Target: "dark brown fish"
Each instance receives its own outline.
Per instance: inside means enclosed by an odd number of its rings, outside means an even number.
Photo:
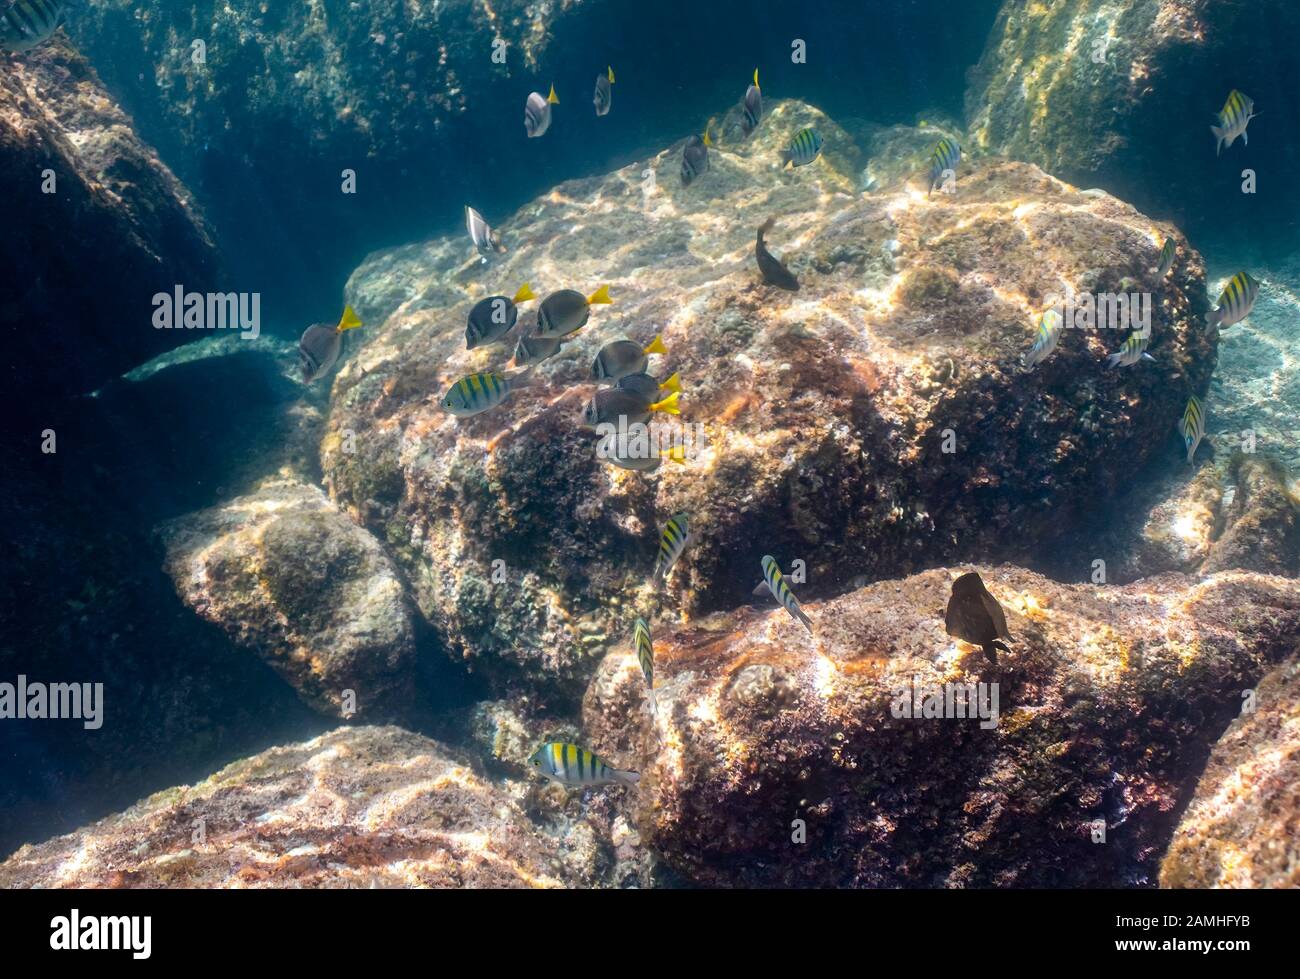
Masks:
[[[945,624],[946,631],[950,636],[982,647],[990,662],[997,664],[996,649],[1011,652],[1001,640],[1012,640],[1008,629],[1004,612],[998,602],[986,589],[978,573],[971,572],[961,576],[953,583],[952,592],[946,611]]]
[[[758,230],[755,251],[757,263],[765,281],[778,287],[790,291],[799,291],[799,282],[785,265],[771,254],[767,249],[764,242],[764,235],[771,230],[775,222],[775,217],[769,217]]]

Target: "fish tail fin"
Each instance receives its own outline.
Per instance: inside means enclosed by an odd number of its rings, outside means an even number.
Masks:
[[[775,216],[771,216],[759,227],[758,234],[760,238],[771,231],[775,223]]]
[[[1156,358],[1149,354],[1150,353],[1143,352],[1142,359],[1147,360],[1152,362],[1156,362]]]
[[[660,389],[672,392],[681,392],[680,376],[680,372],[674,372],[667,380],[660,385]]]
[[[1113,353],[1107,357],[1107,367],[1112,368],[1118,365],[1123,358],[1121,353]]]
[[[793,156],[792,152],[788,150],[784,150],[782,153],[782,161],[781,168],[786,169],[790,167],[792,162]]]
[[[649,345],[645,347],[643,352],[647,354],[666,354],[667,350],[662,341],[661,335],[657,334]]]
[[[1216,308],[1206,315],[1206,319],[1207,325],[1211,327],[1219,326],[1223,318],[1223,314],[1221,310]]]
[[[793,609],[794,616],[804,625],[810,636],[815,635],[812,622],[806,613],[799,606]]]
[[[650,406],[651,412],[664,412],[676,415],[681,414],[677,403],[681,392],[673,392],[666,398]]]
[[[711,147],[714,145],[709,133],[709,127],[707,126],[702,135],[703,142],[706,147]]]
[[[1225,130],[1217,126],[1211,126],[1210,129],[1216,140],[1216,156],[1221,155],[1221,151],[1225,138]]]
[[[628,770],[613,770],[611,773],[617,782],[631,786],[635,786],[639,783],[641,775],[637,772]]]
[[[336,329],[341,333],[345,331],[361,327],[363,324],[361,320],[350,305],[345,305],[345,309],[343,313],[340,321]]]
[[[648,702],[652,716],[653,717],[657,715],[657,704],[653,690],[654,689],[647,690]]]
[[[679,446],[661,453],[661,458],[666,458],[675,463],[681,465],[685,465],[686,461],[686,453],[684,447]],[[660,576],[661,580],[666,577],[666,572]]]
[[[589,296],[587,301],[590,305],[605,304],[611,304],[613,301],[610,296],[608,283],[600,287],[596,292]]]
[[[531,289],[530,283],[526,282],[519,288],[512,301],[517,304],[526,301],[532,300],[537,298]]]
[[[753,83],[755,87],[761,87],[759,84],[759,71],[756,67],[753,74]]]
[[[614,84],[616,79],[615,78],[615,74],[613,71],[612,66],[607,66],[607,77],[610,84]]]
[[[556,95],[554,85],[551,84],[547,102],[551,104],[559,104],[560,101]]]

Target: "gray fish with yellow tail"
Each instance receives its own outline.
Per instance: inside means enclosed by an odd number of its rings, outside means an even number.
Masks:
[[[504,402],[511,392],[511,382],[501,374],[494,372],[483,372],[466,375],[454,383],[439,404],[443,409],[458,417],[471,417],[489,410]]]
[[[646,424],[654,413],[680,414],[677,402],[680,395],[675,392],[660,401],[647,405],[643,398],[631,392],[617,388],[607,388],[597,392],[584,408],[583,421],[593,428],[602,424],[618,425],[620,418],[626,419],[625,425]]]
[[[664,392],[672,393],[681,391],[679,372],[675,372],[663,382],[646,373],[629,374],[619,379],[616,387],[643,399],[648,405],[657,401],[664,396]]]
[[[1216,140],[1216,155],[1220,155],[1223,148],[1230,148],[1238,137],[1242,137],[1244,145],[1248,145],[1247,126],[1255,116],[1253,99],[1234,89],[1230,93],[1218,117],[1219,125],[1209,127]]]
[[[549,780],[568,787],[590,787],[611,784],[636,785],[640,777],[639,772],[615,769],[594,753],[571,743],[551,742],[542,745],[529,759],[529,764],[541,775]]]
[[[1260,283],[1244,271],[1233,276],[1225,287],[1218,300],[1218,307],[1207,316],[1207,323],[1211,326],[1227,327],[1236,324],[1250,314],[1257,300],[1260,290]]]
[[[690,538],[689,516],[681,512],[668,520],[661,535],[654,573],[654,579],[661,582],[665,579],[689,542]]]
[[[747,137],[755,131],[761,121],[763,113],[763,105],[757,67],[753,74],[753,83],[748,87],[742,103],[742,118],[741,123],[743,135]]]
[[[327,323],[311,325],[302,335],[299,346],[299,364],[304,382],[311,383],[319,379],[329,372],[341,354],[344,332],[363,326],[361,321],[350,305],[345,308],[338,326],[331,326]]]
[[[533,335],[521,337],[516,346],[513,357],[513,363],[516,368],[532,367],[555,355],[561,348],[562,342],[559,338],[545,337]]]
[[[609,113],[612,103],[612,85],[615,81],[615,76],[612,67],[607,67],[607,72],[597,76],[593,101],[597,117],[603,117]]]
[[[813,628],[811,620],[803,611],[781,572],[774,558],[770,555],[765,555],[761,560],[761,567],[767,588],[793,618],[802,623],[809,633],[813,636]]]
[[[537,138],[543,136],[551,123],[552,114],[551,106],[560,103],[552,83],[549,96],[543,97],[539,92],[531,92],[526,101],[525,112],[525,125],[527,138]]]
[[[681,166],[681,179],[684,187],[689,186],[698,176],[708,171],[710,163],[709,154],[709,148],[713,145],[707,129],[703,134],[690,137],[683,150]]]
[[[755,257],[764,281],[788,291],[799,291],[799,282],[784,264],[769,252],[765,245],[764,236],[774,227],[775,217],[770,217],[758,228],[755,250]]]
[[[1008,629],[1005,615],[999,603],[987,590],[978,573],[971,572],[961,576],[954,581],[945,616],[945,627],[947,634],[970,644],[981,646],[990,662],[997,664],[996,650],[1011,652],[1002,640],[1013,641]]]
[[[649,354],[667,354],[660,335],[656,335],[649,345],[642,347],[632,340],[618,340],[605,345],[598,353],[593,363],[591,374],[594,379],[616,382],[625,376],[644,373],[648,363]]]
[[[635,620],[634,629],[634,646],[648,689],[647,694],[651,713],[656,715],[657,709],[654,694],[654,656],[653,645],[649,627],[643,618],[639,617]]]
[[[504,253],[508,250],[500,241],[498,237],[479,212],[466,204],[465,208],[466,226],[472,241],[481,258],[486,262],[489,255],[496,253]]]
[[[503,339],[515,325],[518,315],[517,304],[536,298],[527,282],[512,297],[500,296],[488,297],[475,304],[468,315],[466,333],[466,348],[470,350]]]
[[[560,290],[547,296],[539,307],[536,335],[543,337],[564,338],[585,326],[589,318],[591,305],[612,304],[608,285],[603,285],[589,297],[571,289]]]
[[[1187,453],[1187,463],[1192,463],[1197,448],[1204,437],[1206,429],[1206,422],[1204,409],[1201,401],[1195,396],[1191,396],[1187,405],[1179,427]]]
[[[625,470],[641,472],[654,472],[660,468],[664,459],[680,465],[685,465],[686,459],[685,449],[681,447],[662,450],[656,454],[644,455],[628,454],[620,455],[615,453],[602,457],[605,461]]]

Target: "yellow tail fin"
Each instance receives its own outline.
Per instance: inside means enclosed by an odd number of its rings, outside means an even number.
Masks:
[[[615,84],[615,75],[611,67],[607,66],[607,76],[608,80],[611,84]]]
[[[702,135],[703,137],[703,142],[706,147],[711,147],[714,145],[711,139],[709,132],[709,128],[707,126]]]
[[[675,372],[664,382],[660,385],[660,389],[676,393],[681,391],[680,378],[679,372]]]
[[[609,287],[607,284],[602,286],[587,299],[589,305],[606,304],[611,304],[612,300],[609,293]]]
[[[532,300],[536,298],[535,294],[531,291],[530,283],[525,282],[519,289],[513,298],[513,302],[517,304],[526,301]]]
[[[686,453],[684,447],[679,446],[660,453],[662,458],[666,458],[678,464],[684,465],[686,461]]]
[[[759,75],[758,70],[759,69],[755,68],[753,76],[753,83],[755,87],[759,87]]]
[[[664,346],[660,335],[656,335],[650,344],[642,351],[647,354],[665,354],[668,352],[666,347]]]
[[[555,92],[553,83],[550,88],[550,91],[547,99],[548,103],[555,104],[559,104],[559,100]]]
[[[363,324],[361,320],[350,305],[346,305],[341,319],[336,329],[340,333],[344,331],[361,327]]]
[[[666,398],[650,406],[651,412],[664,412],[676,415],[680,414],[679,408],[677,403],[680,396],[680,392],[674,392]]]

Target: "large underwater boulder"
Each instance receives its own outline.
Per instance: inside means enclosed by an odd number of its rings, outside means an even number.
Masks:
[[[135,133],[132,121],[113,100],[87,61],[58,34],[47,45],[21,55],[0,52],[0,179],[6,189],[5,232],[0,238],[0,264],[5,269],[6,295],[0,306],[0,328],[6,351],[3,382],[15,405],[25,411],[67,395],[83,395],[164,350],[193,337],[185,332],[152,328],[152,296],[180,284],[198,291],[212,286],[222,266],[206,222],[177,178]]]
[[[615,650],[603,662],[585,697],[584,730],[591,747],[641,770],[637,827],[654,851],[686,878],[704,886],[1007,887],[1111,887],[1152,885],[1180,808],[1190,798],[1211,746],[1242,706],[1242,693],[1300,644],[1300,582],[1236,571],[1198,579],[1170,574],[1125,586],[1060,585],[1032,572],[1004,566],[981,572],[988,589],[1004,608],[1014,643],[991,664],[980,651],[945,634],[944,613],[954,577],[970,568],[936,569],[901,580],[883,581],[827,602],[804,601],[816,638],[779,608],[718,613],[676,629],[664,622],[654,634],[659,732],[652,730],[643,677],[631,649]],[[899,716],[896,706],[927,697],[934,686],[981,683],[997,685],[997,722],[957,713]]]
[[[563,183],[499,225],[510,252],[483,266],[463,234],[375,254],[353,275],[346,294],[373,328],[336,376],[321,461],[329,491],[387,542],[448,651],[503,684],[576,697],[609,644],[623,641],[634,615],[664,603],[690,615],[742,603],[758,579],[761,555],[805,562],[809,595],[843,592],[856,577],[883,578],[953,560],[1021,556],[1069,525],[1077,510],[1112,496],[1173,434],[1190,390],[1203,391],[1214,365],[1216,334],[1204,328],[1205,290],[1202,261],[1184,242],[1170,278],[1157,284],[1152,270],[1164,235],[1176,233],[1101,192],[1080,192],[1029,165],[987,158],[961,164],[954,194],[926,195],[925,158],[895,161],[879,194],[856,191],[864,156],[831,118],[798,102],[775,102],[752,140],[738,143],[724,118],[710,170],[686,188],[679,179],[681,144],[606,176]],[[684,384],[680,422],[703,443],[688,463],[647,474],[623,471],[596,458],[596,439],[579,428],[593,359],[604,343],[627,336],[645,345],[658,333],[670,352],[650,364],[660,377],[679,370]],[[594,308],[590,323],[501,406],[471,419],[454,419],[438,403],[453,381],[474,370],[504,369],[511,346],[465,349],[465,317],[476,300],[517,289],[527,279],[537,293],[610,284],[614,305]],[[1067,292],[1153,292],[1153,362],[1108,371],[1104,360],[1126,337],[1118,330],[1066,330],[1056,353],[1032,373],[1019,366],[1042,309]],[[660,527],[677,512],[690,512],[695,539],[663,599],[648,584]],[[800,278],[797,294],[763,284],[754,260],[754,230],[776,215],[767,243]],[[812,124],[827,140],[823,157],[807,167],[782,171],[780,152],[800,128]],[[516,334],[530,328],[536,314],[524,305]]]
[[[516,799],[454,758],[443,745],[396,727],[344,727],[305,742],[273,748],[225,767],[200,783],[160,791],[119,814],[44,843],[22,847],[0,865],[0,887],[230,887],[396,887],[495,888],[588,886],[599,881],[600,851],[591,837],[530,821]]]
[[[1243,703],[1241,713],[1216,744],[1192,800],[1183,815],[1161,867],[1160,882],[1162,887],[1225,888],[1300,888],[1300,666],[1294,658],[1270,672]]]
[[[376,540],[342,513],[317,488],[292,479],[269,479],[255,492],[163,524],[157,534],[166,552],[164,564],[183,602],[202,617],[220,626],[235,643],[255,650],[316,709],[335,716],[391,716],[408,705],[413,694],[414,635],[411,613],[400,577]]]

